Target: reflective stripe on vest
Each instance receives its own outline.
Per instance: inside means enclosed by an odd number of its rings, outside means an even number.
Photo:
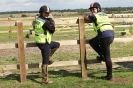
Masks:
[[[94,30],[97,32],[99,31],[102,32],[106,30],[113,30],[113,28],[108,17],[106,13],[100,12],[95,15],[97,20],[96,23],[93,23]]]
[[[37,18],[35,24],[35,42],[38,43],[44,43],[48,42],[50,44],[51,43],[51,39],[52,35],[47,31],[42,28],[43,25],[46,21],[40,18]],[[45,33],[47,34],[44,34]]]

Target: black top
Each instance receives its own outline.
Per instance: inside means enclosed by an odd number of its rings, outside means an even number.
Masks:
[[[41,16],[38,18],[40,18],[46,21],[43,25],[42,27],[44,30],[48,30],[49,32],[53,34],[55,31],[55,24],[53,19],[51,18],[45,18]]]
[[[96,19],[97,20],[95,15],[94,14],[90,14],[88,17],[90,22],[96,23]]]

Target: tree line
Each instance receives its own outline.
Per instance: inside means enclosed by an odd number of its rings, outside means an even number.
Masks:
[[[109,14],[112,13],[133,13],[133,7],[111,7],[109,8],[103,8],[104,11]],[[68,12],[73,12],[84,13],[90,11],[87,9],[65,9],[61,10],[52,10],[52,12],[61,12],[59,13]],[[0,14],[15,14],[28,13],[38,13],[38,11],[8,11],[6,12],[0,12]]]

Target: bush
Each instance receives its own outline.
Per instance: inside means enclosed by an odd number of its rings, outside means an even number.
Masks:
[[[21,17],[29,17],[25,14],[22,14]]]

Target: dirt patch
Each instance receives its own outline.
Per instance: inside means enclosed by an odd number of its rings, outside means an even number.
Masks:
[[[14,56],[18,56],[18,49],[1,49],[0,52],[0,56],[3,57]],[[71,46],[61,46],[58,50],[57,52],[71,52],[69,51],[74,52],[79,52],[79,46],[78,45],[74,46],[73,45]],[[35,53],[41,53],[39,52],[40,50],[36,47],[32,48],[26,48],[25,50],[26,54]]]
[[[127,85],[129,83],[133,83],[133,79],[126,78],[120,77],[114,77],[112,81],[110,81],[110,83],[117,84],[123,84]]]
[[[0,52],[0,57],[6,57],[13,56],[17,56],[18,55],[17,50],[18,49],[1,49]]]
[[[114,41],[117,42],[121,42],[125,43],[129,42],[133,42],[133,36],[125,38],[115,38]]]

